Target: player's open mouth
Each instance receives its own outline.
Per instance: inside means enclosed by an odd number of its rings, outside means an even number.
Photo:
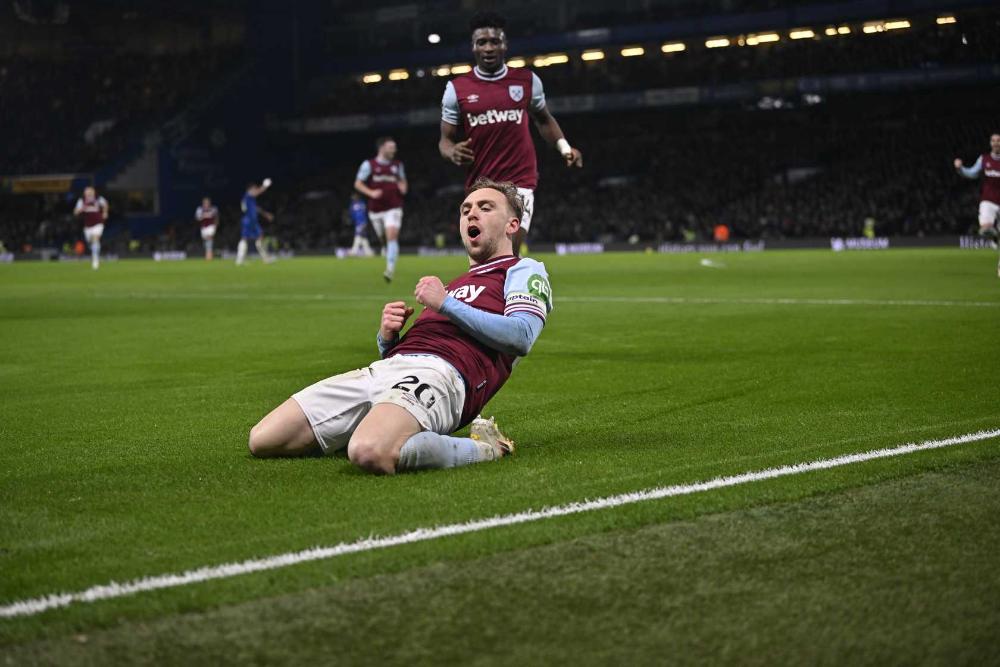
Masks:
[[[478,237],[480,233],[480,229],[474,225],[470,225],[467,230],[468,237],[471,239]]]

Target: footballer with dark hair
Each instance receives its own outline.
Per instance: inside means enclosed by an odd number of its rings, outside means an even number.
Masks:
[[[473,70],[448,82],[443,96],[439,151],[443,158],[461,166],[471,165],[466,180],[467,188],[480,177],[515,183],[524,203],[524,214],[513,244],[514,255],[519,255],[521,245],[530,227],[538,178],[537,160],[526,115],[530,117],[542,138],[561,153],[569,167],[582,167],[582,151],[570,146],[557,122],[546,105],[542,82],[536,74],[527,68],[510,68],[506,62],[508,44],[504,19],[495,12],[476,14],[470,23],[472,52],[476,63]]]

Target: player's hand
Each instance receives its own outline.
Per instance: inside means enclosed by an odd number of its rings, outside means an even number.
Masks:
[[[954,165],[955,169],[959,169],[963,166],[963,162],[960,158],[956,158],[954,161]]]
[[[474,153],[471,147],[471,140],[467,139],[454,145],[450,158],[454,164],[461,166],[472,163],[474,159]]]
[[[582,152],[578,149],[571,147],[571,151],[563,156],[566,162],[567,167],[574,167],[582,168],[583,164]]]
[[[373,199],[379,199],[381,198],[383,194],[383,190],[379,189],[374,189],[370,191],[370,198]]]
[[[264,211],[260,211],[260,215],[266,220],[271,223],[274,219],[274,215],[268,212]]]
[[[425,276],[420,279],[417,284],[414,293],[416,300],[422,305],[431,309],[438,313],[448,295],[441,280],[435,276]]]
[[[382,339],[386,341],[395,339],[404,326],[409,317],[413,314],[414,310],[412,307],[407,307],[404,301],[396,301],[385,304],[383,310],[382,319],[379,332]]]

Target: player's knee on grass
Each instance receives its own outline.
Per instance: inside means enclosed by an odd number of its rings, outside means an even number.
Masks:
[[[355,433],[350,440],[347,450],[349,460],[355,465],[369,472],[380,474],[391,474],[395,472],[397,458],[393,453],[392,449],[383,442],[370,435],[363,433]]]

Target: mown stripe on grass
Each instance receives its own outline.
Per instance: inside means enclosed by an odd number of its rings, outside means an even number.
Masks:
[[[301,563],[491,529],[671,497],[685,495],[820,470],[1000,437],[1000,429],[991,429],[944,439],[912,443],[827,459],[772,468],[688,484],[654,488],[592,500],[586,500],[563,505],[430,528],[420,528],[394,536],[365,538],[328,547],[319,547],[262,558],[199,568],[181,573],[147,577],[123,583],[113,582],[72,593],[60,593],[13,602],[0,607],[0,619],[34,615],[80,602],[91,602],[128,596],[134,594],[281,568]]]
[[[644,303],[674,305],[765,305],[852,306],[938,307],[1000,308],[1000,301],[893,299],[811,298],[733,298],[650,296],[623,297],[607,296],[558,296],[559,303]],[[92,297],[100,299],[176,300],[297,301],[371,301],[385,299],[385,294],[289,294],[202,292],[179,293],[175,292],[95,292]]]

